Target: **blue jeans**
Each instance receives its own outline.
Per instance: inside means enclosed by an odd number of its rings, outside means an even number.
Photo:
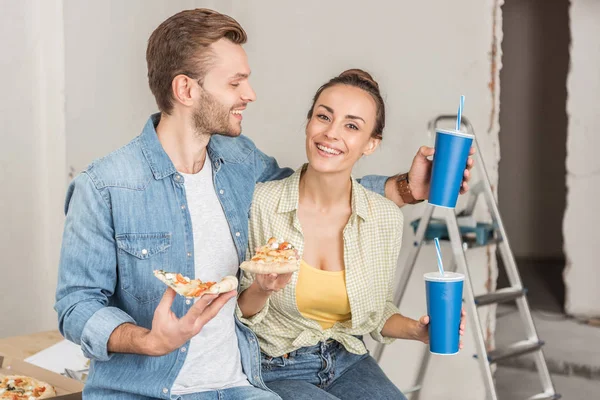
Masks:
[[[333,400],[337,399],[352,400],[376,399],[397,400],[407,400],[400,391],[389,379],[369,354],[359,355],[347,352],[342,345],[335,341],[326,341],[313,346],[301,348],[284,356],[274,358],[262,354],[261,364],[263,379],[269,388],[280,395],[284,399],[302,399],[313,400],[324,399]]]
[[[242,386],[240,387],[236,387],[214,391],[195,393],[177,397],[177,400],[264,400],[279,400],[278,396],[265,390],[251,386]]]

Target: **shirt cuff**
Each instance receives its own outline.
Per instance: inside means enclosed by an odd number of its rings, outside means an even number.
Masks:
[[[396,339],[391,337],[384,337],[381,333],[385,324],[390,317],[395,314],[400,314],[399,310],[392,302],[387,302],[383,313],[382,318],[380,323],[375,330],[370,333],[371,337],[376,341],[385,344],[389,344],[393,343]]]
[[[113,331],[119,326],[124,323],[131,323],[136,324],[135,320],[125,312],[115,307],[103,307],[93,314],[86,323],[83,329],[81,339],[81,349],[86,357],[100,361],[108,361],[113,355],[108,353],[107,346],[109,338]]]
[[[247,318],[243,317],[242,312],[238,304],[236,307],[236,313],[239,320],[245,325],[251,327],[260,323],[264,319],[267,314],[269,310],[269,305],[270,301],[268,299],[263,308],[257,313]]]

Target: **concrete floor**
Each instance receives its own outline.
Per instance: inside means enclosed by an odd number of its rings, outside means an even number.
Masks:
[[[500,400],[524,400],[531,396],[542,392],[540,383],[536,372],[507,367],[499,367],[496,372],[495,376],[497,393]],[[562,399],[567,400],[595,400],[600,399],[600,381],[581,378],[574,376],[566,376],[554,374],[552,377],[555,388],[558,393],[562,394]]]
[[[545,262],[534,263],[517,260],[519,270],[524,286],[528,288],[528,297],[539,338],[545,342],[544,353],[557,392],[561,394],[563,399],[573,400],[600,399],[600,328],[586,324],[564,315],[562,305],[564,301],[564,287],[562,283],[562,265]],[[500,363],[495,374],[497,392],[500,399],[526,399],[530,396],[542,392],[540,383],[532,357],[527,355],[521,357],[505,360]],[[514,304],[504,304],[497,307],[496,347],[500,347],[526,338],[519,314]],[[498,284],[503,287],[508,283],[501,269]]]
[[[561,375],[570,376],[575,376],[600,382],[600,328],[588,325],[562,315],[558,314],[533,310],[532,313],[539,338],[545,342],[544,353],[550,372]],[[496,347],[499,348],[526,338],[525,332],[522,326],[519,313],[512,307],[503,306],[498,308],[496,334]],[[535,369],[532,355],[527,355],[517,358],[504,360],[500,365],[531,370]]]

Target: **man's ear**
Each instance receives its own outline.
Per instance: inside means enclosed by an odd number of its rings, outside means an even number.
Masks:
[[[371,155],[377,148],[381,142],[381,139],[371,137],[365,148],[362,155],[366,156]]]
[[[193,105],[193,98],[192,94],[194,90],[202,90],[196,82],[192,79],[185,75],[180,74],[176,76],[172,81],[172,93],[174,100],[188,107]]]

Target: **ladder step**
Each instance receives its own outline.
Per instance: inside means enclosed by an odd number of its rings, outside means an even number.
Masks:
[[[522,340],[524,341],[517,342],[507,347],[494,350],[488,353],[488,362],[493,363],[503,359],[519,356],[539,350],[544,344],[544,341],[534,340]]]
[[[502,240],[496,226],[490,223],[476,222],[474,226],[459,226],[459,230],[462,239],[463,245],[469,248],[473,248],[485,246],[502,242]],[[450,240],[447,226],[445,220],[437,218],[432,218],[429,222],[424,235],[423,241],[433,243],[434,238],[439,238],[439,240]],[[421,219],[420,218],[411,222],[415,234],[417,232]]]
[[[545,393],[542,393],[538,394],[528,398],[527,400],[557,400],[563,397],[561,396],[563,395],[556,393],[550,393],[552,394]]]
[[[484,242],[482,242],[475,238],[467,237],[463,237],[462,239],[463,243],[468,249],[472,249],[476,248],[483,247],[493,244],[500,244],[503,240],[500,238],[492,238],[488,239]]]
[[[475,304],[478,306],[482,306],[496,303],[500,303],[509,301],[514,300],[526,294],[527,290],[526,288],[520,288],[507,287],[498,290],[492,293],[487,294],[478,296],[475,297]]]

